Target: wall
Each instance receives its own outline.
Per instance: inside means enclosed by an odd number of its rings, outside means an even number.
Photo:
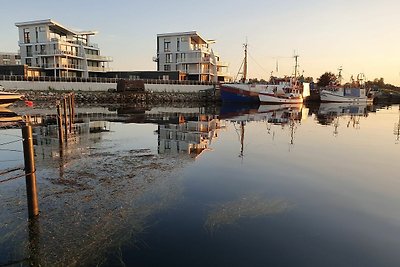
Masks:
[[[57,90],[78,91],[106,91],[109,89],[117,89],[117,83],[97,83],[75,82],[60,82],[18,81],[6,81],[0,80],[0,84],[7,90],[38,90],[42,91],[49,90],[49,88]],[[166,84],[145,84],[145,90],[152,92],[198,92],[202,90],[213,89],[213,85],[188,85]]]
[[[116,89],[118,83],[97,83],[75,82],[42,82],[34,81],[36,82],[30,81],[6,81],[0,80],[0,84],[7,90],[38,90],[42,91],[49,90],[49,88],[57,90],[63,90],[72,91],[72,90],[79,91],[77,90],[86,91],[106,91],[109,89]]]
[[[198,92],[202,90],[214,89],[213,85],[186,85],[166,84],[145,84],[145,89],[146,91],[155,92]]]

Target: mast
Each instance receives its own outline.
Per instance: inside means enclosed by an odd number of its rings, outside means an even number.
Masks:
[[[243,74],[243,82],[245,82],[247,78],[247,49],[248,45],[246,40],[246,43],[244,45],[244,49],[245,55],[244,59]]]
[[[339,73],[338,74],[338,78],[337,78],[339,85],[341,85],[342,79],[342,75],[341,74],[342,70],[342,66],[341,65],[338,69]]]
[[[297,78],[298,66],[299,68],[298,63],[298,59],[299,55],[294,55],[295,60],[295,64],[294,77],[295,81]]]

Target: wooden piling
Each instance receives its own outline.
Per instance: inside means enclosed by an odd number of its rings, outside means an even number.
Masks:
[[[64,118],[64,131],[65,129],[64,137],[67,142],[68,140],[68,123],[67,106],[67,101],[66,97],[64,97],[63,102]]]
[[[26,123],[22,128],[23,146],[25,171],[26,183],[27,197],[28,207],[29,219],[32,219],[39,215],[38,196],[37,194],[36,175],[34,152],[32,133],[32,127],[30,123]]]
[[[60,103],[57,103],[57,118],[58,128],[59,140],[60,146],[63,142],[63,120],[61,110]]]
[[[73,129],[73,114],[72,109],[73,111],[72,104],[72,94],[69,94],[68,97],[69,114],[69,133],[71,134],[73,130],[72,127]]]

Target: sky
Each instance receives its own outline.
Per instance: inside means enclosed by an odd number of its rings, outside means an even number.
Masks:
[[[50,1],[46,0],[36,1],[20,0],[18,1],[5,1],[1,6],[0,27],[1,33],[0,52],[16,52],[18,48],[18,31],[14,24],[18,22],[51,18],[69,28],[79,30],[95,30],[100,32],[91,40],[99,45],[102,55],[110,56],[114,59],[110,66],[113,70],[156,70],[156,64],[151,60],[156,54],[156,37],[158,33],[191,31],[195,30],[207,39],[215,39],[216,43],[213,48],[223,61],[229,63],[229,71],[233,77],[237,76],[243,57],[243,43],[247,41],[249,45],[249,78],[268,79],[272,70],[275,76],[291,75],[293,71],[295,53],[299,55],[300,70],[303,75],[317,78],[327,71],[337,74],[338,68],[342,65],[344,81],[349,81],[351,76],[363,72],[367,80],[384,77],[385,82],[400,86],[400,1],[396,0],[272,0],[251,0],[243,1],[211,0],[159,1],[153,0],[139,1],[135,0],[95,1]]]

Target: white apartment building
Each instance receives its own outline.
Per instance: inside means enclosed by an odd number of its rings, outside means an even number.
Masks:
[[[90,38],[98,32],[94,31],[76,31],[68,28],[50,19],[42,20],[15,23],[19,30],[19,44],[22,64],[25,64],[31,67],[36,67],[43,70],[43,75],[59,77],[96,77],[99,73],[106,72],[109,68],[109,63],[113,59],[101,55],[97,44],[91,43]]]
[[[219,57],[211,48],[211,45],[216,41],[204,39],[195,31],[185,32],[158,34],[157,37],[157,55],[154,59],[157,64],[157,71],[180,71],[186,74],[186,78],[189,80],[208,81],[229,81],[232,79],[228,72],[228,64],[221,61]]]
[[[19,54],[20,53],[9,52],[0,52],[0,65],[21,65],[21,58]]]

